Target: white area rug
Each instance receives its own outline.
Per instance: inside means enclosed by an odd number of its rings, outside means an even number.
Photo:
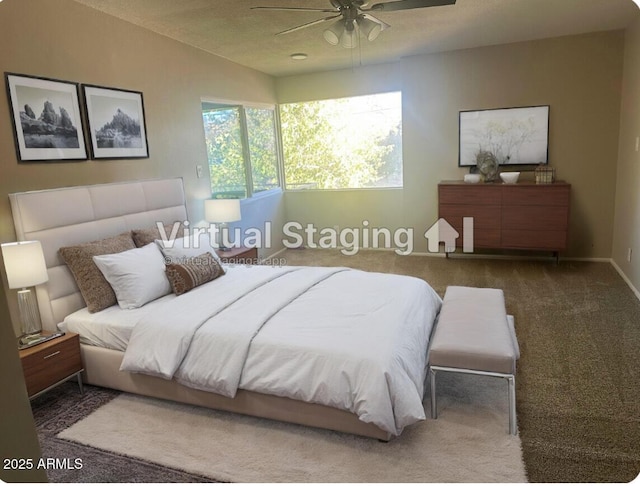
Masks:
[[[202,475],[221,481],[246,482],[504,482],[517,483],[526,482],[519,437],[508,435],[507,385],[505,380],[455,374],[438,373],[438,420],[427,420],[405,429],[403,434],[387,443],[355,436],[238,415],[125,394],[121,395],[59,434],[60,438]],[[427,395],[426,410],[430,415]]]

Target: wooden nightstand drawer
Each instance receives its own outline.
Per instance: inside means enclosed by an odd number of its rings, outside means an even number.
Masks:
[[[25,350],[19,351],[28,392],[30,397],[78,373],[83,370],[82,362],[80,353],[79,338],[78,334],[68,333],[63,336]]]
[[[237,247],[239,248],[232,248],[225,251],[217,250],[217,253],[223,263],[229,264],[248,265],[254,265],[258,264],[258,257],[257,248]]]

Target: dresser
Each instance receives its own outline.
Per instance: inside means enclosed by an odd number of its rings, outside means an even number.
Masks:
[[[550,184],[536,184],[532,182],[523,182],[515,184],[486,183],[470,184],[459,181],[445,181],[438,184],[438,205],[439,217],[444,219],[461,235],[457,240],[457,246],[462,247],[463,218],[473,218],[474,248],[481,249],[500,249],[552,251],[556,256],[567,248],[571,185],[561,181]]]

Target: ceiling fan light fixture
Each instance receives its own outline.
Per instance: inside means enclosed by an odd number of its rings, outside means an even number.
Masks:
[[[345,48],[352,49],[356,47],[358,38],[355,23],[352,21],[348,22],[345,22],[343,34],[340,37],[340,42],[341,46]]]
[[[383,28],[382,24],[368,18],[362,17],[357,18],[358,27],[367,39],[369,41],[373,41],[378,37],[381,32]]]
[[[337,45],[340,41],[342,35],[345,30],[344,25],[344,20],[339,20],[335,22],[328,28],[323,32],[323,36],[328,43],[332,45]]]

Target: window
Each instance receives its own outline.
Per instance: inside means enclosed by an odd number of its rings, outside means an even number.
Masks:
[[[211,179],[211,190],[213,198],[245,198],[254,194],[279,187],[275,116],[274,109],[258,108],[207,102],[202,102],[202,113]]]
[[[373,95],[309,102],[284,104],[280,106],[281,129],[283,144],[285,187],[290,190],[390,187],[402,187],[402,133],[401,92],[394,92]]]

